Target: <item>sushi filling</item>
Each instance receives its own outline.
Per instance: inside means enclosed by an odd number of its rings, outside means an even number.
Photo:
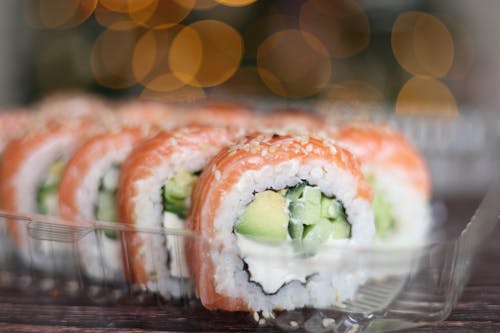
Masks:
[[[316,255],[321,247],[329,242],[351,238],[351,227],[343,204],[335,198],[325,196],[318,187],[303,182],[295,186],[280,191],[268,190],[255,194],[253,201],[249,203],[235,225],[234,229],[239,247],[243,254],[243,260],[249,276],[249,281],[259,284],[264,292],[268,294],[275,293],[290,281],[297,280],[303,283],[307,283],[307,277],[313,274],[306,265],[295,269],[291,271],[286,264],[282,267],[276,263],[272,267],[262,262],[262,258],[271,255],[279,256],[284,254],[305,259]],[[272,270],[273,279],[268,279]]]
[[[117,198],[116,200],[120,165],[112,165],[104,174],[100,181],[97,203],[95,209],[95,217],[97,220],[109,222],[114,222],[118,221],[117,202]],[[111,239],[116,239],[117,237],[116,231],[112,230],[104,230],[105,236]]]
[[[57,159],[50,165],[47,174],[45,181],[38,187],[37,192],[37,213],[48,215],[58,215],[58,193],[59,185],[64,167],[65,163],[62,159]]]
[[[375,218],[375,222],[376,234],[378,238],[385,239],[394,233],[396,229],[396,223],[391,204],[386,200],[383,194],[379,191],[375,190],[375,194],[373,203],[373,207]]]
[[[197,180],[199,173],[191,173],[185,169],[181,169],[177,174],[167,180],[162,188],[163,210],[166,213],[170,213],[175,215],[181,219],[185,218],[190,205],[190,200],[192,188],[195,181]]]
[[[184,229],[184,220],[187,215],[191,202],[191,193],[194,182],[198,179],[199,173],[192,173],[185,169],[181,169],[177,174],[167,180],[162,188],[163,224],[164,228],[179,229]],[[167,264],[171,276],[181,278],[188,277],[187,265],[185,261],[184,246],[182,236],[166,235],[166,245],[168,253],[168,260]]]
[[[279,244],[291,240],[297,253],[303,255],[314,255],[320,246],[330,240],[351,238],[351,226],[347,220],[345,209],[339,200],[325,196],[318,187],[308,185],[304,182],[290,188],[279,191],[269,190],[255,194],[254,200],[248,205],[234,227],[234,231],[254,241],[271,244]]]

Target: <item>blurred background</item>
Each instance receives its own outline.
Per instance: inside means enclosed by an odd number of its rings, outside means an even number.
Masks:
[[[288,104],[302,102],[312,105],[334,103],[348,107],[379,108],[392,112],[407,114],[421,113],[453,116],[480,108],[494,114],[500,103],[500,95],[496,91],[500,83],[500,39],[497,35],[500,2],[493,0],[470,1],[462,0],[410,0],[406,1],[326,0],[75,0],[1,0],[0,5],[0,106],[5,107],[29,103],[53,92],[81,90],[115,98],[135,96],[165,100],[189,102],[209,98],[227,98]]]

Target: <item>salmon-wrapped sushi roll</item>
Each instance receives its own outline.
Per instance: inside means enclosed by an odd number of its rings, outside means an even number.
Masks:
[[[173,128],[179,124],[182,113],[182,111],[177,107],[158,102],[150,101],[127,101],[118,106],[115,114],[119,123],[128,126],[136,126],[141,124],[161,126],[163,128]]]
[[[101,221],[114,222],[118,221],[116,196],[120,169],[123,162],[134,146],[142,140],[148,134],[149,130],[145,128],[127,128],[119,129],[95,136],[76,150],[66,166],[60,183],[58,196],[60,216],[69,224],[85,221],[97,220]],[[102,233],[91,233],[78,242],[79,257],[85,273],[92,279],[110,281],[119,281],[124,278],[120,240],[118,235],[112,230],[107,230]]]
[[[256,115],[253,110],[243,105],[224,102],[209,101],[211,102],[206,102],[190,109],[186,109],[183,118],[186,123],[210,125],[213,126],[229,126],[234,128],[247,129],[252,129],[257,122]]]
[[[97,96],[75,93],[66,93],[53,95],[42,100],[34,106],[35,113],[33,117],[32,127],[36,128],[45,126],[46,122],[56,122],[72,126],[77,126],[83,122],[99,124],[106,127],[111,127],[115,123],[116,119],[110,111],[108,104]]]
[[[221,149],[232,142],[237,134],[233,131],[225,128],[216,128],[205,126],[190,126],[169,132],[164,131],[137,146],[129,156],[123,165],[120,177],[118,199],[121,222],[137,227],[163,227],[183,230],[185,217],[190,204],[191,188],[198,175],[213,156]],[[131,267],[130,278],[142,288],[161,293],[165,297],[179,297],[185,295],[188,284],[182,237],[170,236],[165,237],[161,235],[137,232],[129,233],[126,259]]]
[[[0,172],[0,192],[4,210],[12,212],[42,214],[57,216],[59,211],[57,197],[61,175],[65,164],[75,149],[88,137],[94,132],[95,128],[83,123],[78,126],[63,125],[55,123],[49,123],[42,129],[30,133],[24,137],[13,140],[7,145],[3,156],[4,160]],[[7,223],[9,233],[25,260],[32,263],[36,268],[49,269],[47,262],[58,251],[58,247],[51,242],[31,239],[24,224],[10,219]]]
[[[202,240],[189,240],[186,249],[190,273],[194,282],[196,292],[205,308],[232,311],[271,311],[275,309],[293,309],[305,306],[328,307],[352,297],[358,286],[365,278],[363,272],[341,273],[341,265],[335,265],[336,255],[341,252],[331,246],[341,245],[347,247],[359,244],[370,245],[374,237],[373,213],[371,209],[371,191],[352,155],[329,140],[313,136],[261,135],[252,137],[219,153],[203,171],[193,191],[191,212],[188,221],[189,226]]]
[[[0,112],[0,162],[1,164],[3,151],[8,142],[15,138],[22,136],[26,131],[28,127],[30,118],[27,112],[19,110],[5,110]],[[10,238],[7,233],[6,221],[2,218],[0,221],[0,253],[4,253],[0,257],[0,266],[4,258],[7,259],[11,256],[11,250],[13,249]],[[3,206],[0,198],[0,209]]]
[[[431,184],[427,167],[421,156],[401,133],[393,129],[383,126],[363,124],[350,124],[339,127],[335,132],[334,138],[339,141],[339,144],[348,149],[358,158],[362,166],[363,173],[374,189],[374,207],[377,236],[380,244],[389,245],[402,245],[407,246],[424,242],[431,222],[429,202]]]

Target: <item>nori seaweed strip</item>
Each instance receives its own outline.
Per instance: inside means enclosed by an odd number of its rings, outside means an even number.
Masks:
[[[251,280],[251,274],[248,268],[248,265],[244,259],[240,257],[240,258],[244,264],[243,269],[247,274],[248,278],[247,279],[248,282],[255,285],[259,287],[264,295],[268,296],[272,296],[278,294],[280,291],[282,289],[293,282],[298,282],[303,286],[305,287],[311,278],[318,274],[319,273],[314,273],[305,277],[306,281],[302,282],[298,280],[292,280],[285,283],[274,292],[273,293],[269,293],[264,290],[261,284],[255,281]]]

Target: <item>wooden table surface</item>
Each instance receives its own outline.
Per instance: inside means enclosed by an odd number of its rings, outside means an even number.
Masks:
[[[89,303],[76,306],[62,302],[46,302],[35,295],[20,294],[19,292],[2,292],[0,296],[0,331],[11,332],[162,332],[195,331],[215,332],[256,331],[256,325],[247,314],[216,315],[201,309],[195,310],[196,318],[184,318],[181,310],[166,311],[156,305],[142,306],[126,304],[110,306],[98,306]],[[412,329],[411,332],[500,332],[500,227],[498,225],[479,254],[471,278],[454,310],[446,321],[434,325]],[[466,214],[471,214],[478,202],[461,203]],[[275,332],[276,328],[267,327],[259,329],[259,332]]]

